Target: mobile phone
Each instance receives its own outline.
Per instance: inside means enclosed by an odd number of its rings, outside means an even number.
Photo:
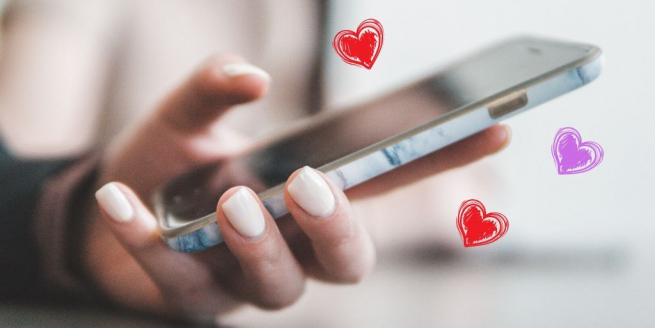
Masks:
[[[234,186],[245,185],[254,190],[272,216],[277,219],[288,213],[283,197],[284,184],[292,172],[306,165],[317,168],[342,189],[347,189],[444,147],[508,118],[584,85],[597,78],[602,70],[602,52],[597,46],[549,40],[533,37],[520,37],[501,42],[465,58],[416,82],[374,100],[340,111],[327,111],[304,124],[261,144],[247,155],[226,161],[204,165],[175,178],[158,189],[153,200],[159,223],[161,236],[170,247],[181,252],[196,252],[223,242],[216,220],[215,206],[223,192]]]

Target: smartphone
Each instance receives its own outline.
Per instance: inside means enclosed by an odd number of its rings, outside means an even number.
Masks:
[[[602,70],[602,52],[597,46],[549,40],[535,37],[517,37],[491,46],[404,87],[376,99],[341,110],[328,111],[312,118],[307,122],[261,144],[247,155],[226,161],[204,165],[175,178],[158,189],[153,200],[161,235],[169,247],[181,252],[196,252],[223,242],[216,220],[215,206],[222,193],[234,186],[244,185],[254,189],[273,218],[279,218],[288,213],[283,197],[284,184],[292,172],[306,165],[316,168],[344,190],[433,152],[515,115],[584,85],[597,78]]]

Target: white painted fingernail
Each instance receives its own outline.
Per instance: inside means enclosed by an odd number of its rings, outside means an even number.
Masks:
[[[112,219],[118,222],[127,222],[132,220],[134,215],[134,209],[121,190],[113,183],[108,183],[98,190],[95,194],[95,196],[100,205]]]
[[[271,79],[270,75],[262,69],[253,65],[244,63],[230,63],[232,64],[227,64],[222,68],[224,73],[230,77],[234,77],[251,74],[259,76],[267,80]]]
[[[324,179],[312,169],[308,167],[303,167],[300,171],[288,185],[288,190],[291,196],[298,205],[311,215],[319,217],[323,217],[327,216],[333,212],[335,207],[335,199],[333,193]]]
[[[241,234],[247,237],[255,237],[260,235],[264,232],[265,224],[264,217],[259,205],[250,192],[244,187],[240,187],[237,191],[230,196],[222,205],[222,208],[227,218],[234,228]]]

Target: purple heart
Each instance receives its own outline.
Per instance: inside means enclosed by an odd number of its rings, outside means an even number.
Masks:
[[[602,147],[597,143],[590,141],[583,142],[579,132],[575,129],[571,127],[564,127],[557,131],[552,148],[552,154],[557,165],[558,175],[583,173],[590,170],[597,166],[602,160],[604,155]]]

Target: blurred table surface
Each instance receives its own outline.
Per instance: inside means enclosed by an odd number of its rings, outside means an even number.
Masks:
[[[306,295],[295,305],[282,311],[268,312],[249,307],[230,314],[221,321],[221,325],[232,327],[427,327],[441,326],[476,327],[611,327],[619,326],[646,327],[655,320],[655,312],[651,310],[655,305],[655,283],[640,266],[643,262],[634,260],[637,254],[627,251],[619,245],[597,248],[591,247],[584,249],[565,247],[555,249],[525,248],[518,251],[507,249],[469,249],[465,252],[450,252],[438,247],[429,246],[381,254],[378,267],[370,278],[356,286],[334,286],[313,282],[308,285]],[[181,325],[97,309],[61,309],[32,306],[3,304],[0,308],[0,327],[175,327]]]

